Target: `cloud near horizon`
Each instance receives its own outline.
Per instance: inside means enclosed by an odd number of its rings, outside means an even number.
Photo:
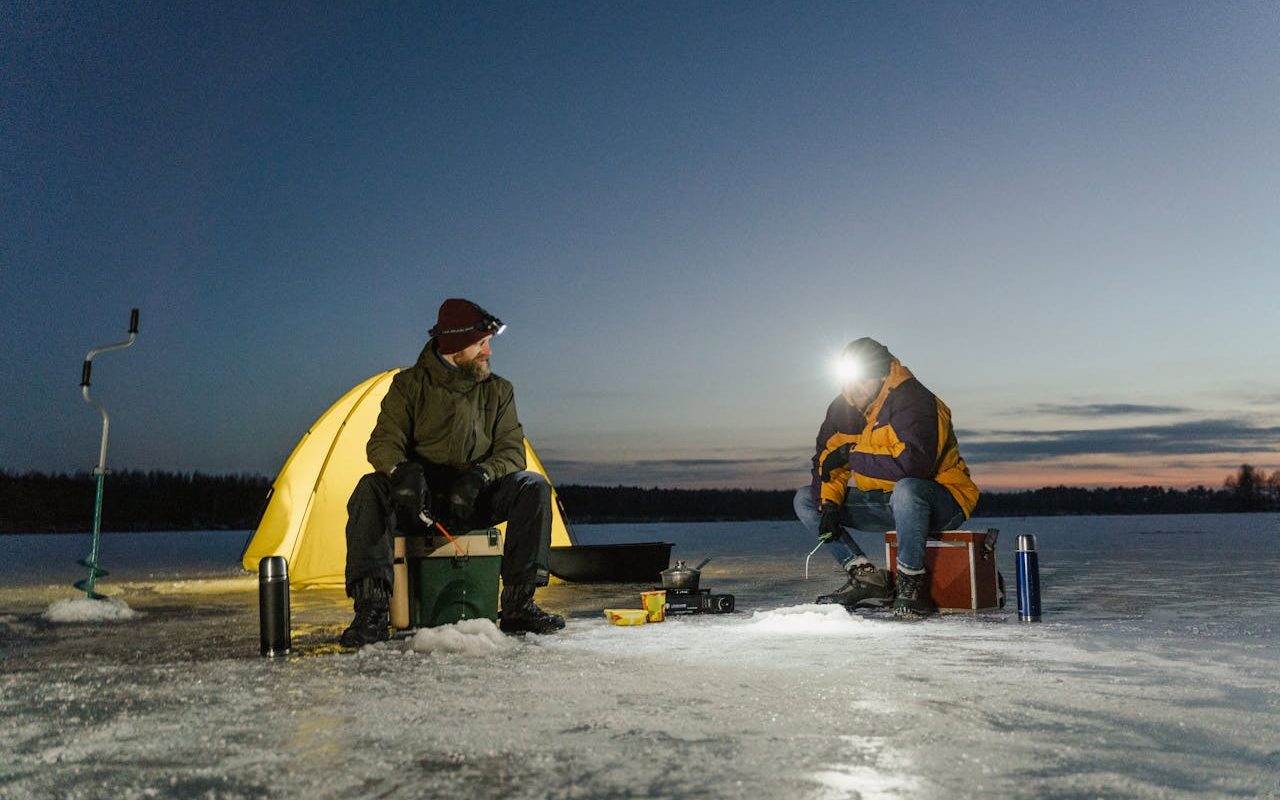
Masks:
[[[1104,416],[1174,415],[1182,415],[1192,413],[1192,409],[1186,407],[1120,403],[1092,403],[1090,404],[1040,404],[1035,407],[1035,413],[1059,416],[1091,417]]]
[[[1226,419],[1222,420],[1200,420],[1157,425],[1042,431],[1022,430],[1000,431],[958,431],[964,458],[972,463],[999,463],[1032,461],[1065,456],[1102,455],[1192,456],[1219,453],[1246,453],[1280,450],[1280,427],[1255,425],[1241,420]]]
[[[1260,426],[1240,419],[1182,421],[1169,424],[1078,429],[957,431],[962,453],[982,487],[992,489],[1032,485],[1125,483],[1137,479],[1174,484],[1218,481],[1217,471],[1245,461],[1258,461],[1258,454],[1280,453],[1280,426]],[[802,485],[808,480],[811,455],[807,448],[779,449],[738,457],[717,447],[715,456],[620,458],[580,458],[571,453],[543,452],[542,458],[557,483],[698,488],[785,488]],[[1263,458],[1262,468],[1276,468]]]

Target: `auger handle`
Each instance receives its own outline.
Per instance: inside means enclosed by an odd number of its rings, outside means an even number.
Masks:
[[[136,339],[138,331],[139,309],[133,308],[130,315],[129,332],[129,338],[122,342],[104,346],[90,350],[83,364],[82,373],[81,388],[89,387],[92,369],[92,359],[98,354],[126,348],[132,345]]]

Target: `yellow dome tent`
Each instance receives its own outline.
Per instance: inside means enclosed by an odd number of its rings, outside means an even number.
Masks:
[[[256,572],[261,558],[280,554],[287,559],[291,586],[344,586],[346,504],[358,480],[373,469],[367,459],[365,449],[387,391],[398,368],[375,375],[348,391],[311,426],[284,464],[274,482],[266,509],[241,559],[244,569]],[[553,487],[552,547],[568,546],[572,543]],[[526,439],[525,444],[527,468],[545,475],[543,466]]]

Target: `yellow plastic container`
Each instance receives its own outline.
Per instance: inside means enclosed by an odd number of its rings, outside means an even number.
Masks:
[[[647,615],[647,621],[651,623],[659,623],[665,620],[666,590],[663,590],[641,592],[642,603]]]
[[[626,626],[646,624],[647,619],[647,612],[643,609],[604,609],[604,616],[613,624]]]

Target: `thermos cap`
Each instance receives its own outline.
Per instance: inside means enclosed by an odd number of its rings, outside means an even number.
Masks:
[[[282,556],[268,556],[261,559],[259,565],[260,580],[267,580],[271,581],[287,579],[288,575],[287,570],[287,560]]]
[[[1016,540],[1016,551],[1023,552],[1036,552],[1036,545],[1035,536],[1031,534],[1019,534]]]

